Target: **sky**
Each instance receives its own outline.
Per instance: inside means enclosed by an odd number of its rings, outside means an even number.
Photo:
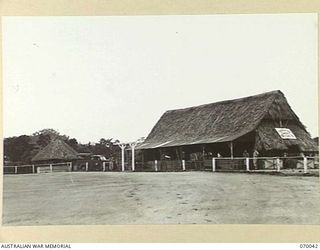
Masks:
[[[148,135],[152,128],[166,110],[181,108],[248,96],[274,90],[281,90],[285,95],[289,103],[313,137],[318,136],[317,57],[317,14],[252,14],[247,15],[147,16],[71,17],[4,17],[2,22],[3,56],[3,67],[4,137],[28,135],[45,128],[52,128],[83,143],[98,141],[101,138],[115,138],[127,143]]]

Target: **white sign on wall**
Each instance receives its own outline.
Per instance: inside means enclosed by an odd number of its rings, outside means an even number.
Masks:
[[[278,133],[282,139],[297,139],[296,137],[290,129],[286,128],[275,128]]]

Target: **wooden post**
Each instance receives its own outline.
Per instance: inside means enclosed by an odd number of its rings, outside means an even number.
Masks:
[[[89,163],[87,161],[86,164],[86,172],[88,172]]]
[[[135,149],[136,143],[135,142],[130,144],[132,151],[132,171],[135,171]]]
[[[176,156],[178,160],[181,160],[181,156],[179,151],[177,147],[175,150]]]
[[[36,168],[38,175],[40,172],[40,167],[38,167]]]
[[[158,161],[156,159],[154,163],[155,163],[155,170],[157,173],[158,169]]]
[[[125,167],[124,154],[124,147],[121,148],[122,152],[122,171],[125,171]]]
[[[304,172],[305,173],[307,173],[307,157],[304,156],[303,158]]]
[[[125,157],[124,152],[126,145],[127,144],[122,143],[120,144],[119,145],[120,149],[121,147],[121,158],[122,166],[121,164],[122,168],[122,172],[125,171]]]
[[[249,171],[250,171],[250,162],[249,158],[246,158],[246,170]]]
[[[144,158],[145,158],[144,154],[144,150],[141,150],[142,166],[144,166]]]
[[[135,171],[135,146],[133,146],[132,149],[132,171]]]
[[[13,167],[15,168],[15,174],[17,174],[17,166]]]
[[[51,174],[53,172],[53,168],[51,163],[50,165],[50,170]]]
[[[35,173],[35,167],[36,166],[32,165],[32,173]]]
[[[71,172],[72,170],[72,162],[69,163],[70,165],[69,171]]]
[[[277,172],[280,172],[280,160],[278,157],[276,160]]]
[[[231,159],[233,159],[233,143],[231,140],[230,145],[230,149]]]
[[[182,160],[182,170],[185,171],[186,170],[185,165],[185,160]]]
[[[103,162],[103,172],[105,172],[106,166],[106,162]]]
[[[212,171],[215,172],[216,170],[216,162],[215,158],[212,158]]]
[[[112,170],[113,170],[113,161],[110,161],[109,165],[109,169]]]

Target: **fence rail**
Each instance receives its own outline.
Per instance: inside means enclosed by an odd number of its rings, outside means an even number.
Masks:
[[[224,172],[222,171],[233,172],[288,172],[313,173],[319,172],[319,157],[305,157],[298,156],[294,157],[262,157],[252,158],[239,157],[231,158],[223,157],[201,160],[159,160],[143,162],[135,162],[135,167],[134,171],[139,172],[156,172],[160,171],[164,172],[171,171],[211,171]],[[81,161],[50,164],[24,165],[16,166],[4,166],[4,174],[22,174],[41,173],[54,172],[77,171],[87,172],[90,171],[100,171],[104,172],[111,171],[122,171],[121,165],[114,162],[81,160]],[[125,162],[124,171],[132,171],[132,163]]]
[[[62,172],[71,171],[72,163],[70,162],[63,162],[65,163],[45,164],[37,164],[29,165],[9,166],[4,166],[3,169],[3,173],[6,174],[31,174],[38,173],[57,172]]]

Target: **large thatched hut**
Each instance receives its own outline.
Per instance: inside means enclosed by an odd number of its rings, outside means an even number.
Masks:
[[[39,163],[57,163],[71,161],[79,159],[78,152],[76,151],[70,146],[63,141],[59,139],[56,139],[52,141],[35,155],[32,159],[32,162]]]
[[[144,160],[160,160],[164,157],[175,159],[187,159],[201,157],[221,155],[227,157],[241,157],[246,150],[251,157],[255,150],[259,151],[260,156],[282,156],[284,153],[293,155],[297,155],[301,153],[310,154],[318,151],[317,146],[311,138],[305,127],[291,108],[282,92],[278,90],[257,95],[233,100],[229,100],[187,108],[167,111],[162,116],[156,124],[146,139],[138,148],[142,150],[144,156]]]

